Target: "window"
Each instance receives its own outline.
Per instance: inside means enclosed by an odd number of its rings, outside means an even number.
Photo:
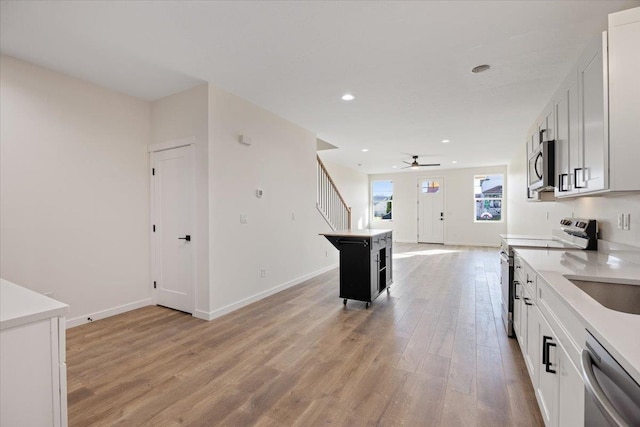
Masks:
[[[440,190],[440,184],[438,181],[428,180],[423,180],[421,184],[421,189],[422,193],[438,193]]]
[[[372,202],[373,220],[392,220],[393,185],[393,181],[376,181],[372,183]]]
[[[502,220],[503,179],[503,174],[498,174],[494,175],[478,175],[474,176],[474,188],[475,210],[475,222],[498,222]]]

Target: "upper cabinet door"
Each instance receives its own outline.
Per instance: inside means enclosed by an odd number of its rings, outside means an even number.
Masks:
[[[578,124],[578,94],[576,73],[572,73],[568,79],[564,82],[554,101],[555,129],[556,182],[555,197],[562,197],[575,195],[577,191],[574,185],[574,178],[573,173],[574,169],[582,167],[582,151],[579,143]]]
[[[606,31],[602,37],[597,38],[588,48],[578,64],[579,128],[581,145],[583,150],[583,166],[575,168],[572,172],[574,180],[574,186],[579,189],[581,193],[603,190],[608,188],[608,92],[608,86],[606,82],[607,55],[606,46]]]
[[[611,189],[617,191],[640,190],[640,179],[638,175],[638,159],[640,159],[640,20],[640,8],[635,8],[609,15],[609,37],[608,41],[609,57],[609,108],[610,168]]]

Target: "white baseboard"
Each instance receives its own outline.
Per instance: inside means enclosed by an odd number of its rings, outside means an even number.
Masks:
[[[66,324],[67,329],[94,321],[112,316],[153,304],[152,298],[148,298],[108,309],[83,315],[72,319],[67,319]]]
[[[198,310],[194,313],[194,317],[209,321],[217,318],[243,307],[286,289],[299,284],[305,281],[338,267],[338,264],[332,264],[332,265],[294,279],[261,292],[210,312],[206,312]]]

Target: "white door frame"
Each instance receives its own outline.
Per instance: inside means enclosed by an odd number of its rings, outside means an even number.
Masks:
[[[157,291],[155,285],[158,275],[158,269],[156,243],[153,228],[156,216],[155,203],[155,182],[152,173],[154,167],[155,153],[158,152],[181,147],[189,147],[192,167],[195,167],[194,155],[196,140],[194,136],[186,138],[166,141],[161,143],[152,144],[148,144],[147,150],[150,154],[149,158],[150,196],[150,224],[149,231],[150,253],[150,264],[152,295],[152,301],[155,306],[157,303]],[[193,308],[192,317],[197,309],[197,288],[196,284],[197,250],[197,245],[193,245],[193,260],[192,264],[193,290]],[[195,221],[195,199],[196,195],[195,180],[195,168],[192,172],[192,197],[191,222],[194,229],[193,234],[196,239],[201,237]]]
[[[417,235],[416,242],[419,243],[420,237],[419,238],[420,230],[420,206],[421,184],[422,180],[435,179],[439,179],[444,189],[444,193],[442,194],[443,212],[447,213],[446,212],[446,190],[445,175],[437,175],[435,176],[423,176],[418,178],[416,187],[417,189],[417,200],[416,207],[417,219],[416,223],[417,227]],[[446,244],[446,214],[444,218],[443,231],[443,243],[441,244]]]

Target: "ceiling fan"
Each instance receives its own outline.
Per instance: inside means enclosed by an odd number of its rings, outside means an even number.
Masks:
[[[418,155],[413,155],[412,158],[413,158],[413,162],[402,161],[405,163],[409,165],[409,166],[403,168],[403,169],[408,168],[415,169],[419,169],[420,167],[435,166],[440,166],[440,164],[433,163],[431,164],[422,164],[418,162]]]

